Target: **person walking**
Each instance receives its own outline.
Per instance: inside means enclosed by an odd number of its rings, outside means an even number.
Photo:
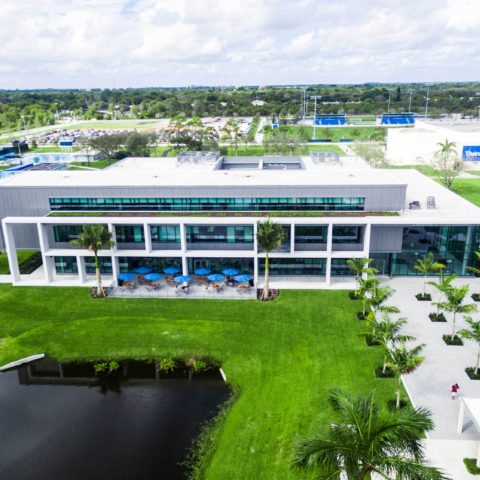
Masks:
[[[452,385],[451,390],[452,400],[455,400],[458,392],[460,388],[458,384],[459,383],[454,383],[456,384]]]

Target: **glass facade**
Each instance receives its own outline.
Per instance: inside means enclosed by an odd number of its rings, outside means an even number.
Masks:
[[[117,244],[128,243],[144,243],[144,229],[143,225],[116,225],[115,230],[116,240]]]
[[[112,274],[113,270],[112,265],[112,257],[99,257],[99,264],[101,273],[106,274]],[[96,274],[95,262],[94,257],[85,257],[85,269],[87,274]]]
[[[197,226],[186,226],[186,237],[188,243],[216,243],[220,242],[229,243],[246,243],[253,244],[253,225],[233,225],[229,226],[219,225],[199,225]]]
[[[401,252],[377,254],[370,255],[374,260],[374,266],[381,272],[387,275],[410,276],[423,275],[414,268],[418,260],[431,252],[436,261],[445,265],[444,273],[447,275],[454,274],[463,276],[472,275],[468,268],[470,266],[479,266],[474,252],[480,250],[480,226],[452,226],[444,225],[442,226],[416,226],[404,227],[403,231]]]
[[[295,249],[301,251],[325,251],[327,246],[328,226],[326,225],[295,225]]]
[[[181,258],[171,257],[118,257],[120,273],[134,272],[135,269],[145,266],[151,268],[155,272],[162,273],[164,268],[173,266],[179,268],[181,273],[182,266],[182,262]]]
[[[50,198],[50,204],[51,210],[78,211],[203,211],[364,211],[365,197],[306,197],[284,198],[277,197],[271,198],[229,198],[113,198]]]
[[[70,242],[70,241],[78,238],[82,230],[82,225],[54,225],[53,230],[54,238],[55,242]]]
[[[270,276],[323,276],[326,272],[326,259],[302,258],[269,258],[269,270]],[[264,275],[265,271],[265,259],[261,258],[259,261],[259,274]]]
[[[57,274],[78,274],[78,267],[76,257],[72,256],[54,256],[54,261],[55,269]]]
[[[254,262],[253,258],[188,258],[188,271],[192,274],[197,268],[208,268],[215,273],[220,273],[227,268],[236,268],[242,273],[253,275],[254,271]]]
[[[152,242],[165,243],[181,243],[180,234],[180,225],[151,225],[150,230]]]
[[[348,259],[346,258],[331,258],[331,276],[341,276],[346,277],[355,276],[348,264],[346,263]]]
[[[332,244],[361,244],[363,241],[363,226],[347,225],[333,225],[333,233]]]

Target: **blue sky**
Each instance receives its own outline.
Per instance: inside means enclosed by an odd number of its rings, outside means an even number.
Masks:
[[[138,87],[145,86],[274,84],[285,83],[340,83],[480,80],[480,0],[470,0],[276,0],[126,0],[0,0],[0,88],[93,87]]]

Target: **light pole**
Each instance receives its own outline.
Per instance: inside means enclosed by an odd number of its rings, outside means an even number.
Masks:
[[[317,99],[321,99],[323,97],[321,96],[316,95],[314,96],[309,97],[314,100],[314,120],[313,133],[312,140],[315,140],[316,136],[316,123],[317,105]]]
[[[23,115],[21,115],[22,120],[23,120],[24,128],[25,132],[27,130],[26,127],[25,116]]]
[[[424,116],[426,119],[428,112],[429,95],[429,86],[427,86],[427,94],[425,98],[426,102],[425,107],[425,112]]]
[[[411,109],[412,101],[413,90],[410,90],[409,102],[408,113],[411,113]]]
[[[390,111],[391,97],[391,89],[388,90],[389,94],[388,99],[388,105],[387,112],[389,115]]]

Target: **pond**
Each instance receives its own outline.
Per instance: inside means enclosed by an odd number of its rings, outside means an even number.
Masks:
[[[101,382],[95,374],[92,364],[61,364],[52,359],[47,358],[0,375],[0,479],[5,480],[47,480],[58,479],[81,480],[160,479],[176,480],[185,478],[184,469],[179,464],[184,458],[195,437],[199,434],[202,424],[217,413],[219,405],[228,399],[230,391],[217,370],[195,375],[182,370],[172,375],[159,376],[153,364],[130,361],[122,362],[117,374],[106,376]]]

